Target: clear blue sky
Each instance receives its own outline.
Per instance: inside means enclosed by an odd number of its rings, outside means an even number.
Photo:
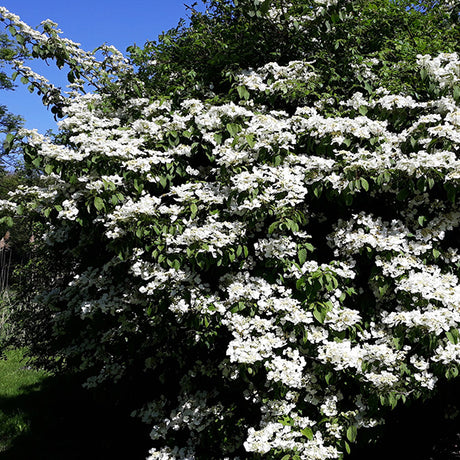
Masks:
[[[81,44],[83,49],[92,50],[104,43],[113,45],[123,52],[134,43],[142,47],[146,41],[156,39],[159,34],[176,26],[181,18],[187,18],[188,13],[184,4],[192,5],[195,0],[53,0],[0,0],[0,5],[20,16],[23,21],[33,27],[39,26],[40,22],[48,18],[58,23],[59,28],[63,31],[63,36]],[[0,103],[6,105],[12,113],[22,115],[25,119],[27,128],[37,128],[42,134],[48,129],[55,129],[56,125],[52,115],[41,103],[41,99],[36,93],[30,94],[25,86],[17,80],[18,86],[14,92],[1,91],[0,96]],[[45,76],[56,85],[66,85],[66,72],[61,72],[53,65],[49,67],[35,59],[29,66],[37,72]],[[204,9],[199,0],[197,8]]]

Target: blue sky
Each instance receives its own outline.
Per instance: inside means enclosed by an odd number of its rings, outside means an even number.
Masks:
[[[33,27],[39,26],[40,22],[48,18],[58,23],[59,28],[63,31],[63,36],[81,44],[83,49],[92,50],[105,42],[113,45],[123,52],[134,43],[141,47],[147,40],[155,40],[159,34],[176,26],[180,18],[186,18],[188,14],[184,3],[191,6],[196,0],[40,0],[1,0],[0,4],[21,17],[23,21]],[[56,129],[56,124],[50,111],[43,107],[40,97],[36,94],[30,94],[25,86],[20,83],[18,78],[18,86],[14,92],[1,91],[0,96],[0,104],[6,105],[12,113],[22,115],[26,121],[25,126],[30,129],[37,128],[39,132],[44,133],[49,129]],[[35,71],[45,76],[56,85],[66,85],[66,72],[58,70],[54,65],[48,66],[36,59],[29,65]],[[200,10],[203,5],[198,1]]]

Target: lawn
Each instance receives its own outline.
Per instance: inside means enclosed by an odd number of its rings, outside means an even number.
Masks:
[[[128,410],[124,410],[121,405],[115,405],[102,395],[82,389],[81,384],[71,377],[51,375],[43,371],[31,369],[21,350],[9,350],[6,354],[6,359],[0,360],[0,460],[56,460],[125,459],[135,460],[145,458],[149,447],[149,427],[130,417]]]
[[[27,363],[21,350],[9,350],[6,355],[6,359],[0,361],[0,454],[2,455],[14,446],[16,440],[22,437],[30,434],[30,420],[27,405],[22,404],[18,404],[18,399],[23,393],[25,398],[30,400],[31,395],[39,389],[41,384],[48,376],[46,372],[42,371],[35,371],[28,368]]]

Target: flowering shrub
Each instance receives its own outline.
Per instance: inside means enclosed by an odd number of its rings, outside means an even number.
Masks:
[[[285,63],[273,62],[234,72],[229,93],[224,98],[208,88],[201,98],[151,98],[132,69],[115,51],[100,63],[48,29],[51,38],[27,27],[3,7],[0,12],[22,40],[45,49],[51,39],[55,50],[69,50],[66,63],[101,82],[96,93],[60,95],[53,101],[65,117],[59,124],[59,135],[52,140],[33,131],[23,131],[28,161],[43,173],[40,186],[19,188],[4,205],[5,212],[32,215],[44,225],[42,244],[51,252],[67,259],[67,268],[48,280],[26,314],[48,319],[46,333],[35,337],[53,357],[86,374],[88,387],[146,374],[151,390],[150,399],[133,413],[152,425],[150,459],[238,458],[341,459],[361,429],[379,425],[385,407],[432,393],[439,379],[457,377],[460,363],[459,302],[460,296],[458,243],[454,237],[460,223],[456,197],[460,176],[459,56],[455,52],[416,56],[416,92],[394,94],[380,84],[378,59],[363,59],[348,68],[363,85],[347,97],[320,91],[326,71],[305,57]],[[311,20],[333,13],[346,24],[349,3],[317,1],[299,16],[301,34]],[[262,1],[253,2],[252,16],[281,25],[303,2],[293,2],[285,11]],[[125,97],[128,88],[137,87],[138,97]],[[31,73],[19,64],[17,72]]]

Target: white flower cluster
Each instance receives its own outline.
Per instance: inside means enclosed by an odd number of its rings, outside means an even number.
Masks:
[[[132,67],[122,53],[112,46],[103,45],[99,49],[104,55],[103,61],[98,61],[93,53],[82,50],[80,44],[66,38],[60,38],[61,31],[56,28],[57,24],[48,19],[40,23],[45,32],[42,33],[23,22],[18,15],[13,14],[4,7],[0,7],[0,21],[7,21],[9,26],[15,30],[23,39],[22,43],[34,45],[38,45],[38,47],[51,48],[55,47],[61,51],[61,56],[66,55],[67,62],[73,71],[76,66],[83,70],[82,77],[86,78],[88,83],[96,88],[98,79],[103,74],[108,79],[117,79],[117,72],[122,73],[132,71]],[[21,62],[15,60],[14,66],[18,73],[38,84],[40,91],[47,98],[48,102],[64,102],[65,98],[60,89],[52,85],[42,76],[35,73]],[[75,82],[68,85],[84,94],[83,80],[75,78]],[[75,95],[79,94],[75,90]]]
[[[315,438],[304,443],[295,441],[302,435],[297,431],[293,430],[292,427],[278,423],[270,423],[260,430],[257,431],[250,429],[248,439],[245,443],[245,447],[247,451],[265,454],[273,449],[279,449],[289,451],[296,451],[302,458],[314,460],[325,460],[339,458],[339,451],[335,448],[331,446],[325,446],[323,438],[320,432],[316,432]]]
[[[267,91],[271,93],[275,92],[286,93],[291,90],[296,89],[299,85],[304,84],[316,77],[315,73],[312,69],[312,63],[308,63],[303,61],[291,61],[287,66],[281,66],[276,63],[269,63],[255,71],[250,70],[240,75],[239,80],[240,84],[251,90],[263,92]]]
[[[431,55],[418,55],[417,60],[418,64],[427,71],[430,76],[437,82],[441,88],[448,87],[452,87],[460,82],[460,61],[457,53],[442,53],[433,58]]]

